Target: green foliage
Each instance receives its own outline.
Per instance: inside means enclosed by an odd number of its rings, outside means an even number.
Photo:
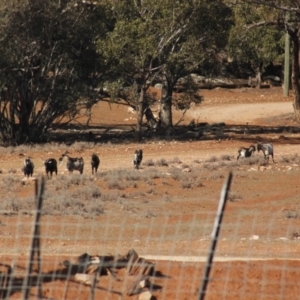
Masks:
[[[170,103],[164,107],[171,111],[172,103],[172,91],[179,78],[187,76],[198,68],[206,59],[215,59],[215,54],[225,46],[232,21],[231,9],[221,0],[212,1],[208,0],[184,1],[162,0],[147,0],[140,2],[129,0],[113,2],[112,12],[115,22],[115,28],[98,42],[98,51],[104,57],[110,71],[109,76],[105,82],[104,87],[108,90],[115,100],[120,97],[128,101],[130,105],[136,106],[142,102],[143,110],[136,109],[140,113],[150,104],[148,99],[140,95],[146,91],[155,78],[165,82],[167,86],[166,98]],[[177,108],[184,109],[188,108],[191,102],[198,103],[201,99],[195,98],[195,87],[191,81],[185,81],[186,91],[176,105]],[[167,114],[171,118],[171,113]]]
[[[280,27],[275,25],[269,26],[259,26],[260,22],[272,22],[281,18],[283,13],[279,11],[266,6],[259,6],[243,2],[241,5],[234,6],[235,24],[230,33],[229,42],[227,48],[229,53],[234,60],[251,62],[253,67],[257,67],[262,63],[265,65],[275,61],[282,61],[284,52],[284,31]]]
[[[95,94],[94,88],[98,84],[101,60],[96,51],[95,41],[99,34],[106,30],[106,17],[103,8],[96,6],[92,9],[83,3],[79,4],[71,0],[62,2],[61,7],[57,1],[31,1],[25,4],[20,4],[0,11],[1,26],[0,31],[0,86],[1,90],[0,109],[0,139],[2,143],[15,144],[40,141],[47,138],[47,133],[53,122],[63,118],[71,120],[81,108],[92,105]]]

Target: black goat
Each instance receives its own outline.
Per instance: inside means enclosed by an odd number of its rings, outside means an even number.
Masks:
[[[260,143],[260,141],[257,145],[257,151],[259,152],[261,149],[264,155],[264,157],[269,163],[269,157],[271,154],[272,158],[274,164],[275,163],[274,158],[274,149],[272,144],[270,143]]]
[[[100,163],[100,159],[99,159],[98,155],[97,155],[94,153],[93,153],[91,159],[91,163],[92,173],[93,175],[95,171],[96,174]]]
[[[44,161],[45,171],[48,177],[49,177],[49,172],[50,174],[50,178],[52,178],[52,174],[55,173],[57,176],[57,163],[56,159],[52,158],[48,159]]]
[[[78,157],[74,158],[68,156],[66,151],[66,153],[62,154],[62,155],[59,159],[60,163],[61,162],[66,158],[66,166],[69,172],[70,173],[71,173],[75,170],[79,171],[81,175],[83,173],[84,165],[84,161],[82,157]]]
[[[24,174],[25,177],[26,175],[28,179],[28,177],[33,175],[34,168],[34,164],[33,163],[29,157],[27,157],[27,159],[26,157],[24,161],[24,165],[22,169],[22,170]]]
[[[249,148],[241,147],[238,151],[237,161],[240,157],[245,158],[249,157],[253,154],[252,153],[256,151],[256,147],[253,145],[252,144]]]
[[[136,150],[134,154],[133,163],[134,167],[137,169],[138,169],[142,161],[143,157],[143,152],[141,148],[140,150]]]

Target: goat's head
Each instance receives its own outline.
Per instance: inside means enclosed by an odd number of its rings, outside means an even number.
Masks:
[[[63,153],[59,159],[60,162],[62,162],[66,156],[68,159],[68,156],[69,152],[67,151],[64,152],[66,153]]]
[[[258,152],[263,149],[263,147],[262,143],[259,142],[257,145],[257,150]]]
[[[30,157],[26,157],[24,160],[24,165],[27,166],[32,164]]]

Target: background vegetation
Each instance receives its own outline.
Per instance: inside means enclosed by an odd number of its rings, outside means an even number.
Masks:
[[[159,116],[156,125],[165,130],[172,127],[172,106],[181,109],[188,109],[192,103],[199,104],[202,99],[199,95],[197,86],[190,75],[196,73],[206,76],[224,75],[229,76],[249,76],[266,71],[266,67],[276,62],[282,63],[284,50],[284,35],[286,31],[291,35],[294,47],[294,74],[299,68],[299,63],[295,58],[298,50],[296,41],[298,24],[299,10],[287,1],[259,1],[201,0],[189,1],[155,0],[135,1],[131,0],[115,1],[103,0],[89,1],[63,0],[57,1],[26,0],[20,1],[0,2],[0,141],[6,145],[16,145],[24,143],[47,141],[49,131],[54,122],[66,123],[71,122],[82,108],[89,110],[96,103],[107,96],[113,102],[124,101],[137,111],[137,139],[141,138],[143,116],[154,100],[148,92],[150,86],[158,82],[162,85],[162,93]],[[182,97],[174,99],[173,95],[174,87],[179,84],[184,86]],[[300,86],[295,98],[295,111],[300,100]],[[292,12],[288,24],[286,17],[287,12]],[[242,65],[247,65],[246,73],[241,71]],[[294,90],[300,85],[294,81]]]

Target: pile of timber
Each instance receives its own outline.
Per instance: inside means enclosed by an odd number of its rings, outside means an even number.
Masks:
[[[153,285],[150,281],[151,276],[155,276],[155,264],[139,256],[135,250],[131,249],[125,255],[109,256],[89,255],[87,252],[81,255],[73,262],[67,260],[61,263],[63,266],[68,269],[68,273],[73,275],[75,281],[83,282],[84,284],[91,285],[95,284],[95,280],[97,276],[110,275],[114,280],[121,281],[126,281],[127,285],[127,290],[126,292],[128,296],[139,294],[149,295],[149,299],[155,299],[151,293],[150,287]],[[120,268],[126,271],[123,276],[118,276]]]

